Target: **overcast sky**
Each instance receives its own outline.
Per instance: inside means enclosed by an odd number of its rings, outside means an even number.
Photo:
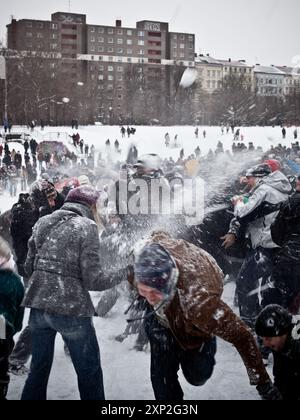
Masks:
[[[258,63],[268,65],[291,65],[294,57],[300,55],[300,0],[105,0],[70,0],[71,12],[87,14],[87,23],[94,24],[114,25],[115,20],[121,18],[125,27],[134,27],[137,20],[153,20],[170,22],[170,31],[195,33],[196,37],[196,52],[210,55],[219,58],[245,59],[251,64]],[[4,40],[6,36],[6,26],[10,21],[11,14],[17,19],[27,18],[49,20],[52,12],[69,10],[69,0],[3,0],[1,5],[0,22],[0,39]]]

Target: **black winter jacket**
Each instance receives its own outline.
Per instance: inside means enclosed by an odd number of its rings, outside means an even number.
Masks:
[[[293,196],[288,199],[282,206],[278,215],[271,227],[272,238],[274,242],[282,248],[279,254],[279,258],[291,261],[300,264],[300,192],[296,192]]]

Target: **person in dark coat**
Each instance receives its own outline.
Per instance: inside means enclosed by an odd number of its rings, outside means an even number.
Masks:
[[[22,329],[22,325],[24,310],[21,306],[24,294],[24,288],[20,278],[14,271],[14,262],[10,248],[7,242],[0,236],[0,401],[6,399],[8,388],[10,378],[8,374],[9,362],[8,363],[9,356],[14,346],[13,336]]]
[[[271,227],[272,240],[281,248],[276,258],[276,263],[273,271],[272,280],[274,287],[274,295],[275,293],[274,303],[278,303],[285,308],[289,309],[292,313],[297,314],[300,307],[300,175],[297,181],[296,193],[287,200],[282,206],[280,211]]]
[[[29,250],[26,263],[26,271],[30,279],[23,303],[25,307],[31,308],[29,325],[32,333],[32,361],[29,375],[24,388],[22,396],[22,400],[45,400],[47,395],[47,385],[53,361],[54,343],[57,332],[61,334],[67,346],[78,377],[78,383],[80,394],[82,400],[105,400],[99,348],[92,320],[95,310],[88,291],[103,291],[125,280],[127,272],[127,267],[114,273],[103,273],[100,261],[100,248],[99,235],[97,223],[100,224],[96,206],[100,193],[90,186],[83,186],[70,191],[63,207],[49,216],[42,217],[35,226],[29,244]]]
[[[130,278],[137,288],[140,295],[146,299],[150,306],[145,320],[147,333],[151,346],[151,378],[156,400],[182,401],[183,394],[177,375],[180,365],[188,382],[195,386],[203,386],[212,375],[215,363],[216,344],[215,335],[235,345],[244,362],[251,384],[255,386],[263,399],[276,399],[281,397],[273,386],[263,365],[261,356],[251,332],[246,326],[221,299],[223,288],[223,274],[214,259],[203,250],[183,240],[176,240],[164,232],[154,232],[136,257],[133,272]]]
[[[29,194],[20,194],[18,202],[12,207],[11,214],[12,219],[10,231],[12,239],[14,251],[17,259],[16,262],[18,269],[18,271],[21,276],[25,276],[24,265],[26,260],[28,249],[27,245],[30,238],[32,234],[32,229],[39,217],[38,209],[34,209]]]
[[[29,144],[27,140],[25,140],[24,144],[23,144],[25,152],[25,154],[27,154],[29,149]]]
[[[256,322],[256,332],[258,336],[262,337],[264,345],[272,350],[274,358],[274,363],[273,372],[275,385],[281,393],[283,400],[296,401],[300,401],[300,321],[299,317],[292,317],[288,311],[278,305],[270,305],[261,312]]]

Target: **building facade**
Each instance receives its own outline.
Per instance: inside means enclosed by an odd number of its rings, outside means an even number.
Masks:
[[[124,27],[119,19],[113,26],[87,24],[85,15],[59,12],[52,14],[50,21],[24,20],[13,20],[7,25],[8,39],[8,48],[11,58],[21,60],[30,67],[32,59],[37,57],[45,62],[44,66],[50,69],[49,76],[53,83],[65,84],[65,90],[63,94],[71,99],[70,106],[75,107],[74,102],[80,103],[81,112],[87,112],[87,104],[82,100],[81,95],[89,96],[93,110],[90,119],[112,122],[136,119],[136,113],[141,118],[142,108],[148,109],[149,114],[156,118],[161,115],[162,109],[167,107],[171,99],[175,82],[172,79],[177,72],[181,76],[185,68],[194,66],[195,52],[195,36],[191,34],[169,32],[169,23],[150,21],[138,21],[135,28]]]

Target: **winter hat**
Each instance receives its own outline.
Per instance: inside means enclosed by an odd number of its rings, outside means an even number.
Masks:
[[[155,289],[161,292],[165,295],[170,295],[176,286],[178,277],[178,271],[176,263],[172,256],[167,252],[165,248],[157,243],[153,243],[145,246],[137,257],[134,268],[136,281]]]
[[[249,169],[246,173],[246,177],[253,177],[262,178],[267,176],[271,174],[272,172],[270,166],[267,164],[261,164]]]
[[[69,192],[65,202],[80,203],[88,206],[91,207],[96,204],[101,195],[101,192],[90,186],[80,186],[82,187],[75,188],[73,189]]]
[[[78,181],[80,186],[89,185],[90,187],[91,183],[87,175],[82,175],[78,177]]]
[[[283,336],[291,331],[293,318],[291,314],[287,310],[282,307],[278,305],[269,305],[261,312],[257,319],[255,329],[258,336],[263,337],[278,337]]]
[[[264,164],[266,164],[270,167],[272,172],[274,172],[280,170],[281,170],[281,164],[278,160],[274,159],[269,159],[264,162]]]

